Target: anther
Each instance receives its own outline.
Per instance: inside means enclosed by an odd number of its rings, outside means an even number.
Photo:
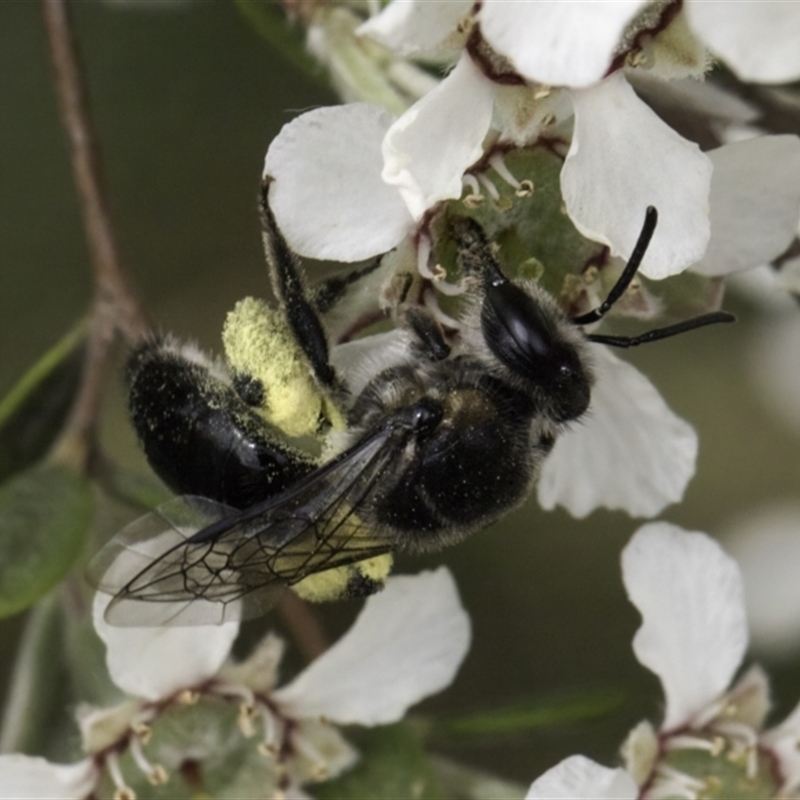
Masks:
[[[520,182],[519,187],[515,190],[515,195],[520,198],[528,197],[532,195],[534,191],[534,184],[532,180],[528,179],[525,179]]]
[[[456,296],[462,294],[466,291],[466,287],[459,284],[451,284],[446,281],[446,272],[440,264],[435,265],[433,271],[428,265],[431,249],[431,245],[430,240],[424,236],[420,238],[417,253],[417,270],[422,277],[433,282],[439,292],[447,296]]]
[[[176,702],[183,705],[193,705],[198,703],[200,698],[200,693],[194,690],[187,689],[180,692],[176,697]]]
[[[150,740],[152,736],[152,729],[149,724],[142,721],[137,721],[131,724],[131,730],[134,734],[141,742],[141,743],[146,745]]]
[[[478,208],[484,203],[485,199],[483,195],[479,194],[470,194],[465,197],[462,201],[463,205],[467,208],[472,210]]]
[[[256,711],[253,706],[243,702],[240,704],[237,719],[237,726],[242,734],[246,738],[251,738],[256,734],[256,730],[254,722]]]

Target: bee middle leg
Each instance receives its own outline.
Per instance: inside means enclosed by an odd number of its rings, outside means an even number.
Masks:
[[[330,363],[328,338],[316,307],[308,292],[299,262],[280,231],[269,204],[268,195],[271,179],[267,178],[262,184],[260,199],[260,211],[264,249],[274,292],[278,298],[293,334],[308,358],[315,377],[322,387],[331,390],[337,386],[336,374]]]

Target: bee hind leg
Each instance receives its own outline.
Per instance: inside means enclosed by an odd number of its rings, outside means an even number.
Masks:
[[[162,480],[176,493],[198,495],[238,508],[244,508],[283,491],[312,470],[317,464],[309,455],[287,443],[278,429],[268,423],[242,400],[232,386],[224,368],[193,347],[183,346],[169,338],[148,340],[135,349],[129,359],[127,371],[130,416],[149,463]]]

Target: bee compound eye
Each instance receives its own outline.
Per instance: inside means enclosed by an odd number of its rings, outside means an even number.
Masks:
[[[444,414],[443,406],[437,401],[429,397],[423,397],[407,409],[408,415],[408,427],[416,433],[418,437],[425,437],[431,434],[439,424]]]

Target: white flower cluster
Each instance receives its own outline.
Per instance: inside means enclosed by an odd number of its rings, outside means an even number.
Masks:
[[[775,82],[800,79],[800,3],[612,0],[603,3],[490,0],[393,0],[359,28],[358,36],[393,52],[392,68],[405,75],[410,107],[387,109],[361,102],[309,111],[286,125],[268,149],[264,171],[276,220],[292,249],[306,257],[351,262],[386,256],[385,267],[365,284],[378,296],[401,266],[428,283],[423,301],[456,329],[437,301],[467,290],[433,262],[434,219],[447,203],[492,204],[498,200],[497,181],[510,185],[519,199],[537,191],[537,175],[514,175],[505,164],[511,152],[543,148],[560,158],[559,190],[564,212],[583,237],[607,247],[608,260],[630,256],[647,206],[658,208],[660,225],[639,271],[655,281],[689,271],[716,278],[769,263],[788,248],[800,220],[800,140],[794,136],[759,136],[704,152],[665,123],[634,91],[650,82],[663,96],[710,104],[701,111],[732,139],[733,124],[752,123],[747,113],[697,89],[715,57],[745,81]],[[116,800],[132,800],[134,782],[164,783],[186,766],[250,741],[265,796],[306,797],[304,786],[342,772],[358,758],[334,724],[380,725],[399,720],[411,705],[450,684],[468,649],[471,629],[450,574],[444,569],[414,577],[389,577],[385,591],[369,599],[351,631],[289,684],[277,686],[282,643],[269,635],[243,663],[230,658],[239,623],[211,627],[111,628],[102,618],[109,597],[97,594],[94,625],[106,645],[109,674],[127,698],[112,709],[81,709],[78,720],[86,758],[62,766],[28,755],[0,755],[0,798],[87,798],[110,786]],[[623,581],[644,620],[633,642],[636,658],[659,677],[665,694],[664,721],[657,729],[645,722],[633,730],[624,748],[625,769],[608,769],[578,755],[568,759],[532,783],[527,798],[698,798],[725,785],[753,786],[753,796],[790,795],[800,790],[800,705],[779,727],[763,730],[769,703],[766,677],[755,667],[730,686],[748,645],[742,584],[738,567],[710,538],[662,522],[641,527],[623,553]],[[649,380],[602,345],[590,344],[597,377],[587,418],[558,439],[538,482],[538,501],[547,509],[562,505],[579,518],[602,506],[649,518],[680,499],[694,472],[698,443],[691,426],[671,412]],[[376,348],[391,346],[391,335],[383,334],[342,345],[331,354],[337,367],[357,373]],[[320,9],[309,36],[315,52],[326,55],[336,78],[332,4],[309,4]],[[159,729],[200,708],[188,735],[158,739]],[[201,711],[210,704],[216,717],[234,720],[228,730],[204,725]],[[439,82],[419,66],[445,63],[451,70]],[[594,305],[599,297],[588,281],[583,288]],[[402,73],[403,60],[416,71]]]
[[[208,772],[215,757],[250,752],[252,784],[233,783],[225,786],[226,796],[307,797],[301,786],[337,776],[357,760],[358,754],[344,739],[333,724],[381,725],[399,721],[410,706],[450,685],[467,651],[470,639],[470,624],[449,571],[443,568],[414,577],[392,577],[381,594],[369,598],[351,630],[291,682],[276,689],[283,646],[281,640],[269,634],[244,662],[231,661],[230,650],[239,630],[239,623],[197,627],[123,628],[109,626],[102,618],[110,596],[96,593],[93,623],[107,647],[107,665],[113,681],[129,697],[113,708],[79,710],[78,718],[86,759],[71,765],[53,764],[40,757],[0,755],[0,799],[51,798],[82,800],[110,783],[116,800],[133,800],[136,795],[129,783],[144,779],[155,785],[167,783],[189,761],[204,763]],[[181,711],[201,709],[211,703],[209,714],[194,721]],[[220,726],[228,706],[236,722],[231,733]],[[131,755],[128,778],[123,774],[122,756]],[[172,727],[159,745],[159,729],[166,725]]]
[[[464,288],[447,282],[444,272],[431,262],[430,219],[444,203],[456,201],[498,197],[493,180],[507,180],[521,195],[531,192],[537,176],[513,176],[505,166],[504,156],[518,148],[547,147],[561,156],[560,191],[566,213],[581,235],[607,246],[612,257],[630,255],[647,205],[659,210],[659,226],[639,272],[658,280],[689,270],[708,276],[725,275],[764,264],[783,252],[795,235],[800,214],[800,140],[794,136],[765,136],[703,152],[664,122],[636,94],[628,80],[655,79],[668,94],[693,96],[715,53],[747,80],[788,80],[800,76],[796,45],[800,7],[784,3],[752,3],[539,2],[394,0],[358,30],[404,57],[456,64],[445,78],[398,117],[377,106],[358,103],[309,111],[285,126],[267,150],[264,174],[274,179],[270,197],[276,218],[292,247],[303,256],[349,262],[379,256],[394,248],[393,264],[410,263],[444,295],[456,294]],[[600,345],[591,345],[599,372],[590,411],[583,422],[561,436],[544,466],[538,489],[539,502],[548,510],[560,504],[580,518],[601,506],[649,518],[680,499],[695,470],[697,439],[692,427],[672,413],[648,379]],[[314,40],[325,34],[320,22]]]
[[[637,659],[660,678],[665,697],[664,721],[656,731],[647,721],[634,728],[624,746],[625,768],[607,769],[580,755],[568,758],[536,780],[528,791],[527,800],[588,798],[626,800],[659,800],[676,797],[691,800],[709,796],[794,797],[800,787],[800,704],[780,725],[765,731],[762,726],[769,710],[768,681],[763,671],[754,666],[731,686],[748,644],[744,593],[739,568],[717,543],[704,534],[686,531],[666,523],[651,523],[642,527],[624,550],[622,558],[623,580],[630,598],[644,619],[632,643]]]

